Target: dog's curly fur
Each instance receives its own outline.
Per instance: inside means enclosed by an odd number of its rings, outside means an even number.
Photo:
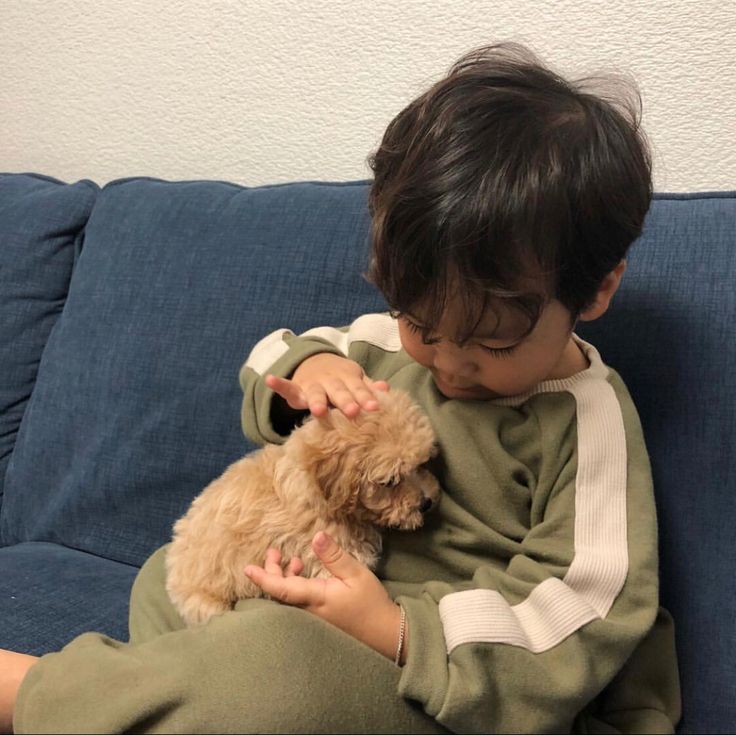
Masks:
[[[185,622],[190,626],[206,622],[211,616],[229,610],[239,598],[264,596],[262,590],[245,576],[244,569],[248,564],[262,564],[269,546],[280,549],[284,562],[298,556],[304,563],[303,576],[329,576],[310,547],[316,531],[325,530],[343,548],[372,569],[382,548],[379,526],[412,530],[422,525],[424,513],[438,500],[440,490],[436,479],[422,466],[435,452],[435,436],[427,418],[403,391],[394,390],[378,394],[380,409],[350,419],[334,408],[324,418],[310,418],[294,430],[284,445],[268,445],[235,462],[194,500],[188,512],[174,526],[173,540],[167,552],[167,593]]]

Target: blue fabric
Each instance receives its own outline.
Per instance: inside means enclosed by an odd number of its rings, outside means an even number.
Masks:
[[[660,197],[653,203],[642,238],[631,249],[628,269],[611,310],[597,322],[579,326],[578,333],[598,346],[605,360],[622,374],[638,407],[652,462],[660,530],[662,601],[675,618],[683,694],[682,732],[733,732],[736,722],[736,602],[736,387],[736,193]]]
[[[23,174],[0,174],[0,500],[2,499],[5,473],[23,415],[34,384],[39,361],[50,332],[60,313],[65,300],[75,256],[84,226],[94,203],[97,187],[86,180],[70,186],[50,178]]]
[[[122,641],[128,640],[128,605],[130,589],[139,569],[53,544],[43,543],[24,543],[0,549],[0,647],[37,655],[58,650],[78,635],[88,631],[98,631]]]
[[[381,301],[360,275],[366,266],[368,223],[365,185],[299,184],[249,189],[219,182],[167,183],[139,178],[107,185],[100,193],[86,229],[84,246],[75,268],[65,309],[48,343],[8,472],[1,522],[2,542],[51,541],[125,563],[140,565],[153,550],[170,537],[172,522],[184,512],[194,495],[248,449],[240,427],[239,369],[256,340],[285,323],[300,331],[316,324],[346,323],[366,309],[381,308]]]
[[[62,315],[48,339],[8,469],[0,529],[4,543],[53,541],[88,553],[36,542],[0,550],[0,586],[0,592],[0,647],[51,650],[83,630],[94,629],[125,639],[128,589],[137,565],[169,536],[171,525],[205,484],[250,447],[240,434],[238,370],[254,342],[275,328],[339,324],[385,305],[359,275],[366,265],[368,222],[365,184],[296,184],[248,189],[221,182],[167,183],[144,178],[111,183],[97,196]],[[732,570],[736,551],[736,459],[736,338],[736,194],[660,195],[653,203],[642,238],[632,249],[628,271],[611,311],[597,322],[579,325],[578,332],[599,347],[605,359],[622,373],[639,408],[652,461],[659,512],[663,602],[675,617],[683,687],[684,715],[680,732],[728,732],[736,719],[736,578]],[[27,585],[31,593],[20,606],[10,599]],[[88,597],[74,603],[81,588]]]

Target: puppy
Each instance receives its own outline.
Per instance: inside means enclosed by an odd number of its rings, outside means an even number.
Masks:
[[[424,514],[439,500],[439,483],[423,466],[436,452],[434,434],[428,419],[403,391],[378,392],[379,409],[350,419],[334,408],[323,418],[310,417],[291,433],[284,445],[268,445],[233,463],[196,498],[185,515],[175,523],[166,561],[168,596],[188,626],[204,623],[212,616],[226,611],[240,598],[265,596],[261,589],[247,578],[243,570],[249,563],[262,564],[269,546],[280,549],[284,563],[296,556],[304,562],[304,577],[330,577],[310,547],[314,533],[323,529],[344,549],[370,568],[374,568],[381,549],[380,527],[414,530],[422,525]]]

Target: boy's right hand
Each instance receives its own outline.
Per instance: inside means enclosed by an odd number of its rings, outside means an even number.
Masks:
[[[301,410],[307,409],[316,417],[326,415],[329,406],[337,406],[349,419],[357,416],[361,410],[371,411],[379,409],[374,391],[389,391],[389,384],[384,381],[374,381],[367,377],[359,364],[347,358],[330,353],[319,353],[308,358],[300,364],[290,379],[267,375],[265,379],[266,385],[285,400],[292,409]]]

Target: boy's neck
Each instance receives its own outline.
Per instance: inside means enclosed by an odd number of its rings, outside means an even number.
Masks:
[[[590,362],[574,338],[571,336],[564,350],[560,360],[547,377],[546,380],[556,380],[565,379],[585,370],[590,366]]]

